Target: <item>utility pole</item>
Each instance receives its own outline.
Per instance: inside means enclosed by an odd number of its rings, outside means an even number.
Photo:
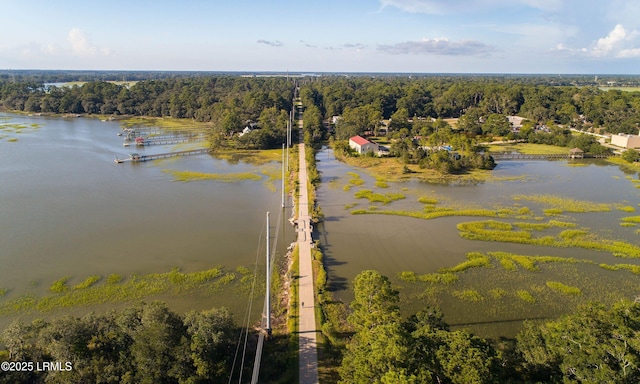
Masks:
[[[270,231],[269,216],[269,212],[267,212],[267,224],[266,247],[266,327],[267,337],[270,337],[272,332],[271,327],[270,292]]]

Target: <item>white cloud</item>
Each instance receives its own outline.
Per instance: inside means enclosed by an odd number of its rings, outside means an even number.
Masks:
[[[378,50],[392,54],[412,54],[433,55],[456,56],[486,56],[495,51],[494,47],[485,44],[477,41],[466,40],[462,41],[451,41],[446,38],[425,39],[418,41],[410,41],[387,45],[378,45]]]
[[[562,8],[563,0],[459,0],[455,1],[447,0],[379,0],[383,7],[389,6],[398,8],[407,12],[415,13],[438,14],[445,14],[463,11],[464,12],[474,12],[478,10],[488,10],[496,8],[519,6],[524,6],[545,11],[556,11]]]
[[[576,48],[571,48],[559,43],[556,50],[597,58],[625,58],[640,57],[640,32],[634,29],[630,31],[626,29],[622,24],[617,24],[609,33],[607,36],[597,39],[590,47]]]
[[[105,55],[109,55],[112,51],[108,48],[99,48],[95,46],[91,45],[90,41],[83,31],[77,28],[72,28],[68,34],[67,39],[71,45],[71,51],[74,56],[83,57],[90,57],[99,54]]]

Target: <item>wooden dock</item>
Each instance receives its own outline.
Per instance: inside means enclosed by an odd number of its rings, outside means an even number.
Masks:
[[[492,153],[490,154],[495,161],[514,160],[539,160],[562,159],[569,159],[573,156],[569,154],[530,154],[512,153],[500,152],[498,153]],[[612,155],[594,155],[586,154],[582,157],[587,158],[606,158]]]
[[[179,156],[185,156],[205,154],[209,153],[213,150],[209,148],[201,148],[203,149],[188,150],[184,151],[161,153],[148,155],[144,155],[135,153],[130,154],[129,158],[121,159],[116,156],[115,163],[134,162],[143,162],[148,161]]]
[[[187,142],[191,142],[189,141],[195,142],[204,140],[204,138],[201,139],[192,137],[170,137],[172,138],[154,139],[144,139],[138,138],[132,141],[128,140],[122,144],[126,147],[132,145],[138,146],[161,145],[169,145],[182,143]]]

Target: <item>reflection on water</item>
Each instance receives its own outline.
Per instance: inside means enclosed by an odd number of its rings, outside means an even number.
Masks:
[[[280,213],[280,192],[267,187],[264,181],[214,182],[175,182],[165,170],[186,170],[209,173],[253,172],[262,175],[256,166],[240,162],[233,164],[204,155],[175,158],[159,162],[114,164],[114,153],[125,158],[131,149],[123,148],[119,123],[87,118],[55,118],[4,115],[6,121],[28,124],[43,124],[39,129],[16,134],[16,142],[0,141],[0,289],[11,290],[5,299],[29,292],[44,293],[52,282],[64,276],[71,276],[70,286],[91,275],[97,275],[168,272],[175,266],[186,272],[199,271],[219,265],[232,270],[239,265],[250,267],[255,264],[257,248],[264,231],[265,211]],[[218,302],[194,298],[182,301],[182,308],[200,308],[218,306]],[[278,255],[282,255],[293,238],[293,231],[288,226],[280,231]],[[136,149],[147,153],[172,151],[171,145]],[[234,304],[244,310],[246,303]]]
[[[640,282],[637,276],[627,272],[613,272],[597,267],[599,263],[613,264],[626,263],[639,264],[636,260],[616,258],[607,253],[575,248],[558,248],[516,244],[466,240],[459,236],[456,226],[459,222],[488,220],[486,218],[462,217],[446,217],[430,220],[384,215],[350,215],[350,209],[366,209],[373,205],[379,209],[421,211],[425,206],[417,201],[420,196],[438,201],[439,206],[494,209],[529,207],[536,217],[526,219],[532,222],[547,221],[542,204],[513,200],[514,195],[557,195],[573,199],[607,203],[613,206],[631,206],[640,211],[640,192],[629,177],[636,178],[605,162],[584,160],[584,166],[571,166],[565,161],[512,161],[499,163],[494,172],[496,179],[504,181],[445,185],[414,181],[391,184],[389,189],[375,187],[375,179],[360,171],[337,161],[329,149],[323,149],[318,155],[318,167],[321,172],[322,183],[318,191],[319,204],[327,220],[318,227],[318,235],[325,250],[330,286],[336,297],[346,302],[352,299],[351,282],[358,273],[366,269],[375,269],[390,277],[401,291],[404,313],[413,313],[425,305],[439,305],[449,323],[467,327],[486,336],[509,335],[516,331],[522,319],[556,316],[589,297],[601,300],[615,300],[622,297],[633,298]],[[418,274],[434,273],[442,268],[454,266],[465,261],[467,252],[493,252],[498,251],[526,255],[545,255],[590,260],[596,264],[552,265],[541,267],[539,273],[507,274],[497,265],[487,269],[470,270],[460,274],[460,280],[451,286],[434,286],[404,283],[397,277],[400,272],[412,271]],[[574,223],[604,238],[639,244],[636,228],[620,227],[620,217],[638,214],[613,209],[608,212],[565,214],[558,219]],[[355,192],[366,188],[381,193],[400,192],[407,198],[384,205],[355,197]],[[546,284],[550,280],[581,286],[582,296],[556,298]],[[359,186],[347,186],[352,176],[348,172],[357,172],[366,183]],[[516,293],[525,290],[537,299],[534,303],[523,301]],[[475,290],[477,294],[470,299],[464,294]],[[603,285],[615,291],[602,290]]]

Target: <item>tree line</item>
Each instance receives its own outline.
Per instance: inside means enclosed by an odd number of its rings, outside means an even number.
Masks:
[[[498,346],[462,330],[451,331],[439,311],[427,308],[403,320],[398,309],[399,293],[392,289],[389,279],[375,271],[364,271],[354,279],[354,296],[348,321],[354,333],[347,345],[339,370],[341,383],[392,383],[396,384],[435,383],[471,384],[476,383],[636,383],[640,380],[640,304],[626,301],[619,302],[608,308],[599,304],[591,304],[578,308],[575,313],[544,323],[527,322],[513,343]]]

